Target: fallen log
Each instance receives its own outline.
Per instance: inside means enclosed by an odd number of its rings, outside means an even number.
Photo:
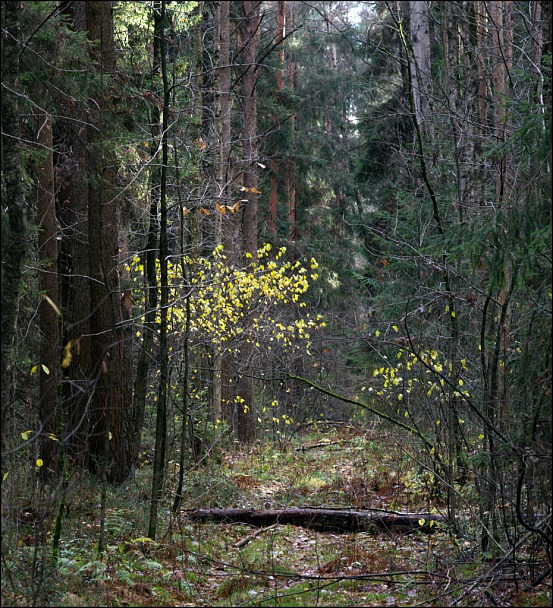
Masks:
[[[389,531],[396,532],[410,532],[417,531],[428,533],[435,531],[438,523],[443,523],[447,520],[443,516],[425,513],[380,513],[376,515],[362,511],[308,508],[300,508],[261,510],[242,508],[229,508],[227,509],[196,509],[186,511],[187,516],[193,521],[202,522],[241,523],[257,527],[265,527],[277,524],[288,524],[308,528],[316,531],[342,533],[371,532]]]

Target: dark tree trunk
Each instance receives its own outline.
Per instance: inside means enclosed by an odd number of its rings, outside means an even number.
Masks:
[[[163,86],[162,133],[161,141],[162,149],[160,184],[160,243],[159,248],[160,270],[160,288],[161,292],[160,303],[160,369],[157,401],[155,447],[153,468],[150,518],[148,536],[155,540],[157,524],[157,514],[160,501],[162,497],[165,468],[165,461],[167,434],[167,408],[169,371],[168,360],[168,342],[167,338],[168,322],[168,298],[169,294],[168,279],[168,224],[167,201],[168,128],[169,86],[168,88],[164,36],[161,40],[161,71]],[[156,31],[162,32],[166,24],[166,4],[164,0],[154,2]]]
[[[108,478],[112,481],[123,482],[132,470],[132,454],[130,438],[132,409],[128,405],[123,389],[127,384],[125,377],[131,370],[125,370],[123,363],[123,344],[121,294],[119,273],[117,196],[114,189],[116,160],[107,142],[113,117],[113,105],[114,87],[111,76],[115,68],[115,46],[113,34],[113,20],[110,2],[86,2],[86,20],[89,40],[98,43],[92,47],[92,59],[100,75],[102,89],[97,102],[98,113],[91,111],[93,126],[88,128],[91,174],[88,193],[90,300],[90,329],[92,338],[92,379],[95,385],[91,405],[91,423],[89,443],[91,472],[100,473],[99,464],[104,454],[106,436],[110,433],[109,448]]]
[[[22,271],[26,250],[27,232],[20,149],[19,116],[16,91],[19,71],[19,2],[3,2],[2,7],[2,73],[3,87],[1,107],[2,139],[3,219],[2,257],[1,294],[1,328],[0,337],[1,428],[3,445],[11,407],[14,346],[20,301],[20,287],[22,279]]]
[[[88,248],[88,195],[86,110],[82,101],[67,100],[63,109],[68,119],[58,124],[56,145],[57,155],[55,174],[57,197],[57,212],[62,240],[59,253],[60,295],[63,317],[62,346],[71,354],[71,359],[64,357],[64,378],[62,386],[62,408],[65,448],[68,459],[81,467],[88,467],[89,404],[93,388],[90,381],[90,335],[89,322],[90,300]],[[85,2],[76,2],[70,6],[74,31],[82,32],[86,31]]]

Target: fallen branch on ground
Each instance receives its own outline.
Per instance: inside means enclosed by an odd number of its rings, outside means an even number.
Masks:
[[[250,542],[250,541],[266,532],[276,528],[278,524],[273,524],[273,525],[263,528],[258,529],[244,538],[234,543],[232,547],[240,548],[244,546]]]
[[[295,448],[295,452],[303,452],[314,449],[327,447],[335,445],[339,445],[341,446],[346,443],[350,443],[347,441],[335,441],[333,442],[320,443],[312,445],[306,445]]]
[[[434,532],[437,523],[443,523],[447,520],[443,516],[425,513],[406,513],[380,514],[376,515],[360,511],[325,509],[301,508],[264,510],[231,508],[227,509],[200,509],[190,510],[185,513],[192,521],[201,522],[241,523],[259,527],[265,527],[277,524],[288,524],[308,528],[316,531],[345,533],[390,531],[395,532],[409,532],[418,531],[426,533]]]

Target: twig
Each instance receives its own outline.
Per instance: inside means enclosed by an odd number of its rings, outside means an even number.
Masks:
[[[234,543],[232,546],[236,548],[240,548],[246,545],[252,540],[258,536],[264,533],[277,527],[280,524],[274,524],[264,528],[258,529],[244,538]]]

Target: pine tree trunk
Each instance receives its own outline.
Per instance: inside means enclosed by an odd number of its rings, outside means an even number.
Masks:
[[[89,443],[91,472],[99,473],[108,435],[109,447],[108,478],[115,482],[125,481],[132,469],[132,448],[130,438],[132,412],[123,389],[128,383],[125,376],[131,372],[124,367],[121,295],[119,271],[117,196],[114,188],[117,161],[107,142],[113,118],[114,84],[109,77],[114,73],[116,60],[111,3],[90,0],[86,5],[86,21],[89,39],[98,44],[91,47],[92,59],[100,76],[102,89],[97,102],[98,112],[90,111],[93,125],[89,129],[89,165],[93,172],[89,181],[88,216],[89,241],[90,303],[90,328],[92,339],[91,381],[95,384],[91,404],[91,423]]]
[[[278,14],[276,39],[278,63],[276,75],[276,98],[277,104],[282,102],[282,95],[284,80],[284,43],[286,16],[286,4],[285,0],[278,0]],[[275,158],[272,159],[271,166],[269,206],[268,231],[272,236],[276,235],[278,205],[279,161]],[[279,114],[275,113],[273,120],[275,128],[278,128],[278,124],[280,119]]]
[[[290,117],[290,135],[291,140],[290,149],[292,153],[288,160],[286,171],[287,205],[288,217],[288,237],[292,242],[296,237],[296,168],[295,145],[295,131],[296,115],[293,111]],[[295,92],[296,69],[296,64],[292,56],[288,62],[288,84],[291,95]],[[288,16],[289,24],[289,30],[293,30],[295,17],[296,3],[289,3],[289,12]]]
[[[242,78],[243,111],[242,130],[244,142],[243,147],[243,173],[244,197],[247,201],[244,205],[242,219],[242,255],[250,254],[254,260],[257,256],[258,238],[257,172],[257,107],[256,90],[257,72],[256,57],[259,46],[259,17],[260,2],[243,1],[241,4],[242,18],[241,30],[243,43],[244,70]],[[238,383],[237,393],[243,401],[236,403],[237,435],[240,443],[250,443],[255,439],[254,386],[252,371],[252,362],[254,349],[252,340],[247,339],[242,344],[240,356],[243,370]],[[248,264],[248,258],[244,256],[244,262]]]

